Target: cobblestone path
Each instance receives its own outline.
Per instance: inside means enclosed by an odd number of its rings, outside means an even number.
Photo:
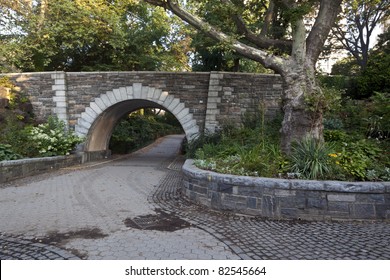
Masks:
[[[119,160],[68,169],[14,182],[0,187],[0,259],[226,259],[269,259],[273,260],[288,259],[361,259],[390,260],[390,223],[382,222],[323,222],[275,221],[212,211],[201,206],[189,202],[181,196],[180,189],[182,176],[180,169],[185,159],[177,154],[182,136],[170,136],[139,152]]]

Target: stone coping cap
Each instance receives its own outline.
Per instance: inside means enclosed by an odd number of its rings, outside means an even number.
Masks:
[[[54,162],[59,160],[63,160],[68,158],[77,157],[81,157],[80,155],[76,155],[72,154],[74,155],[62,156],[45,157],[33,158],[26,158],[15,160],[4,161],[0,161],[0,167],[15,166],[19,165],[28,164],[39,162]]]

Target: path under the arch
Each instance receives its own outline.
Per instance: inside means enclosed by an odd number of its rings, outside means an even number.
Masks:
[[[390,259],[390,224],[385,222],[347,222],[343,223],[274,221],[234,215],[212,211],[186,201],[180,194],[182,175],[180,168],[185,158],[178,154],[183,135],[173,135],[159,139],[156,143],[128,156],[98,163],[73,167],[0,185],[0,259],[68,259],[74,257],[89,259],[285,259]]]

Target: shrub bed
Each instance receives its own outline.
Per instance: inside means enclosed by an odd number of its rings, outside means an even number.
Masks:
[[[269,123],[260,120],[257,125],[245,126],[237,128],[227,125],[214,135],[203,134],[187,145],[188,157],[195,159],[194,164],[200,168],[226,174],[280,178],[311,179],[351,181],[390,181],[390,140],[389,136],[390,110],[390,94],[378,94],[368,100],[359,102],[349,99],[342,100],[343,105],[330,111],[326,116],[324,124],[325,128],[324,136],[326,142],[321,142],[308,138],[293,145],[291,155],[284,155],[279,148],[279,136],[280,120],[277,119]]]

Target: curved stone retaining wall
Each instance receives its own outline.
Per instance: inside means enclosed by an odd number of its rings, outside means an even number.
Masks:
[[[74,154],[76,155],[64,156],[49,157],[41,158],[35,158],[15,160],[9,161],[0,161],[0,183],[8,182],[15,179],[38,174],[49,171],[77,164],[82,162],[82,154],[78,155]]]
[[[276,219],[328,220],[390,220],[390,182],[353,182],[298,180],[278,179],[228,175],[202,170],[193,165],[193,160],[187,160],[183,167],[184,176],[183,193],[191,200],[214,209]]]

